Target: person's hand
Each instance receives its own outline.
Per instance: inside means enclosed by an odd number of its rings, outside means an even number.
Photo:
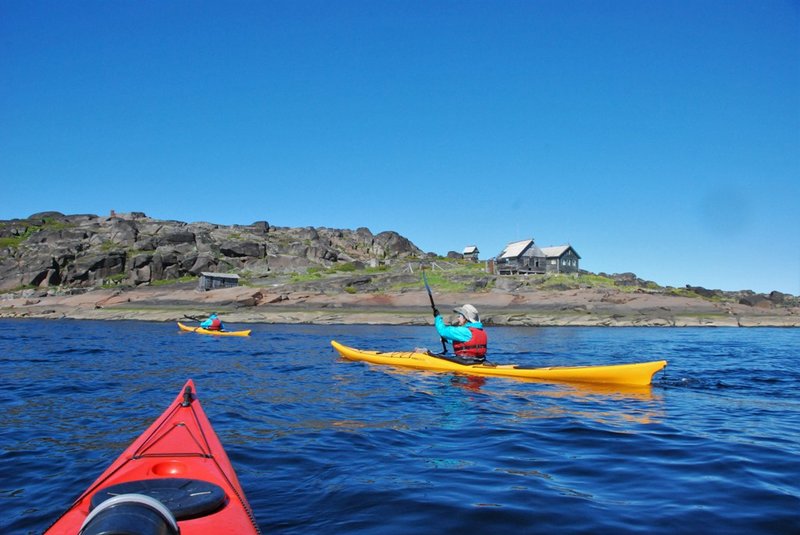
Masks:
[[[433,313],[434,317],[439,316],[440,314],[440,313],[436,307],[433,308]]]

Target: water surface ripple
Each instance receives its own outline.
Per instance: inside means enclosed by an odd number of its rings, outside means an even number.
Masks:
[[[650,388],[585,387],[401,370],[339,360],[328,343],[332,338],[352,346],[389,350],[439,344],[431,327],[254,325],[251,338],[214,338],[179,332],[172,324],[141,322],[2,320],[0,324],[0,496],[2,533],[41,533],[165,407],[189,377],[195,380],[203,404],[236,469],[264,533],[504,533],[726,533],[800,533],[800,331],[788,329],[496,328],[490,329],[492,360],[542,366],[596,364],[668,359],[669,365]]]

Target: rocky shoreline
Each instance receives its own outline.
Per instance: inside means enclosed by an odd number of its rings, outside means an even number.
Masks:
[[[425,290],[390,293],[333,293],[321,291],[300,291],[290,288],[273,287],[267,288],[241,287],[198,292],[195,284],[187,283],[160,287],[142,287],[127,289],[99,289],[71,295],[5,295],[0,302],[0,318],[28,318],[160,321],[169,322],[185,320],[185,316],[203,316],[214,310],[229,324],[266,323],[424,325],[432,323],[430,304]],[[454,306],[469,302],[478,308],[485,323],[492,326],[727,327],[800,327],[800,306],[772,306],[754,307],[738,303],[664,294],[628,293],[611,289],[582,288],[567,290],[512,292],[495,289],[482,292],[434,294],[438,308],[447,315]]]
[[[154,219],[138,212],[101,217],[93,214],[65,215],[59,212],[41,212],[24,219],[0,221],[0,318],[29,318],[173,321],[217,311],[227,323],[392,324],[420,325],[431,324],[430,303],[420,277],[420,269],[429,269],[438,307],[445,315],[455,306],[469,302],[476,306],[487,325],[558,326],[800,326],[800,298],[782,293],[727,292],[696,287],[665,288],[630,273],[608,275],[588,273],[528,275],[496,275],[488,263],[473,262],[452,251],[445,257],[423,252],[408,239],[390,230],[374,234],[369,229],[285,228],[258,221],[248,225],[223,225]],[[203,291],[198,288],[206,272],[235,275],[238,287]]]

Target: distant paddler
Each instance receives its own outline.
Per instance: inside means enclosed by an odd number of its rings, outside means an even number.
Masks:
[[[215,312],[212,312],[207,319],[200,323],[200,327],[207,330],[214,331],[224,331],[225,329],[224,325]]]

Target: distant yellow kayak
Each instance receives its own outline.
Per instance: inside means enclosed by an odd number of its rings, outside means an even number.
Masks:
[[[332,345],[342,357],[349,360],[435,371],[449,371],[472,375],[512,377],[539,380],[545,382],[572,382],[602,384],[640,385],[650,385],[654,374],[664,368],[668,364],[665,360],[627,364],[591,366],[528,368],[515,365],[490,365],[484,364],[466,365],[429,354],[410,351],[404,352],[386,352],[361,350],[345,346],[335,341],[331,341]]]
[[[177,322],[178,327],[183,331],[192,332],[209,335],[218,336],[249,336],[252,330],[230,331],[225,331],[209,330],[199,327],[192,327],[185,325],[180,322]]]

